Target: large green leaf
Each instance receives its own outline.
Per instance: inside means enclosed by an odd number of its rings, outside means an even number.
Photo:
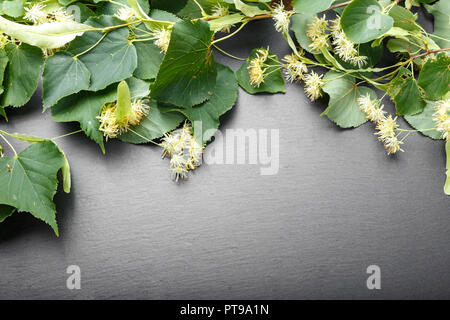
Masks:
[[[20,212],[29,212],[37,218],[42,220],[51,226],[57,236],[58,234],[58,228],[56,220],[56,210],[53,200],[58,185],[57,172],[65,165],[65,158],[59,149],[52,141],[47,140],[43,142],[34,143],[15,157],[0,158],[0,203],[14,207]]]
[[[329,104],[325,111],[321,114],[326,116],[331,120],[341,127],[346,128],[357,127],[366,122],[367,120],[364,113],[359,109],[358,98],[362,95],[370,94],[370,95],[373,100],[377,99],[376,93],[372,89],[365,87],[358,87],[355,83],[354,78],[339,72],[330,71],[325,75],[324,80],[326,83],[322,90],[330,96]]]
[[[76,22],[58,22],[46,23],[38,25],[26,25],[13,22],[6,19],[0,16],[0,29],[4,33],[22,42],[35,46],[48,49],[59,48],[70,42],[76,37],[83,34],[83,32],[91,29],[90,27]]]
[[[264,81],[259,87],[255,87],[250,84],[250,78],[249,71],[248,67],[251,60],[257,57],[257,53],[258,49],[254,49],[247,60],[240,68],[236,73],[236,77],[240,86],[246,91],[251,94],[267,92],[270,93],[274,93],[285,92],[285,86],[283,77],[281,72],[280,65],[277,58],[273,53],[269,51],[269,55],[270,59],[267,59],[265,63],[268,67],[267,75],[264,79]]]
[[[441,48],[446,48],[450,47],[450,1],[446,0],[441,0],[432,5],[424,5],[427,9],[434,17],[434,32],[432,36],[435,35],[434,40]]]
[[[220,116],[232,109],[236,102],[238,94],[238,84],[235,78],[233,71],[229,68],[218,63],[218,71],[215,91],[211,99],[200,105],[182,109],[176,109],[166,108],[171,111],[178,111],[184,114],[194,125],[194,134],[203,145],[207,143],[217,130],[220,124]]]
[[[0,223],[4,221],[4,220],[12,215],[16,210],[16,208],[10,206],[4,205],[0,205]]]
[[[108,32],[106,35],[100,31],[94,31],[88,32],[74,40],[69,46],[68,51],[74,55],[81,54],[79,58],[85,65],[91,73],[91,81],[89,91],[97,91],[106,88],[109,84],[123,80],[132,76],[137,66],[137,56],[135,48],[128,39],[129,32],[127,28],[119,28]],[[86,21],[86,24],[98,28],[102,28],[110,26],[120,25],[124,23],[115,17],[109,16],[93,17]],[[104,40],[100,40],[104,35]]]
[[[415,22],[417,18],[417,16],[415,15],[410,11],[400,6],[396,5],[394,5],[389,12],[389,16],[391,16],[394,20],[394,27],[398,27],[409,31],[419,31],[421,30],[420,26],[416,23]]]
[[[4,92],[2,96],[0,105],[5,106],[9,106],[20,107],[27,103],[37,88],[43,62],[42,51],[38,48],[22,43],[19,47],[14,44],[8,44],[5,49],[9,60],[9,64],[6,70],[4,85]]]
[[[59,52],[47,59],[43,75],[43,105],[44,111],[55,104],[62,98],[82,90],[86,90],[89,88],[90,80],[90,72],[79,58],[74,58],[71,54],[64,52]]]
[[[297,13],[301,13],[312,14],[320,12],[325,10],[329,8],[334,1],[335,0],[312,0],[314,1],[308,0],[293,0],[292,5],[294,9]]]
[[[320,52],[314,51],[308,46],[312,43],[311,38],[306,35],[307,26],[313,22],[315,16],[311,14],[296,14],[292,16],[291,21],[292,22],[291,29],[294,33],[297,40],[301,47],[307,51],[315,54]]]
[[[407,115],[403,118],[414,128],[418,130],[423,134],[433,139],[443,139],[443,133],[436,130],[428,130],[436,127],[436,123],[433,120],[435,111],[435,107],[438,106],[436,102],[431,101],[427,103],[426,107],[424,108],[423,112],[413,115]]]
[[[439,53],[435,59],[430,59],[426,62],[421,71],[418,79],[418,83],[425,91],[425,98],[432,100],[438,100],[442,98],[450,89],[450,57],[445,53]]]
[[[162,112],[161,109],[156,101],[152,100],[150,104],[151,108],[149,114],[145,117],[143,119],[140,124],[132,128],[127,132],[118,137],[120,140],[131,143],[138,144],[148,143],[148,142],[161,137],[166,133],[176,128],[185,118],[180,112]]]
[[[8,63],[9,59],[5,51],[4,50],[0,50],[0,94],[3,93],[4,89],[3,84],[4,76],[6,67]]]
[[[380,37],[392,28],[394,22],[393,18],[383,13],[382,12],[382,8],[376,0],[354,0],[344,9],[341,19],[341,24],[345,33],[350,40],[356,43],[365,43]]]
[[[200,20],[195,22],[183,21],[176,23],[173,29],[169,47],[159,70],[156,80],[152,86],[151,97],[159,101],[168,103],[183,107],[189,107],[201,103],[210,98],[215,87],[216,76],[217,74],[215,61],[210,49],[213,32],[211,31],[207,22]]]

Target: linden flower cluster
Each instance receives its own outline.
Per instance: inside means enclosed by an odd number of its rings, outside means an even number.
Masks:
[[[105,105],[102,109],[100,116],[97,116],[98,121],[99,119],[100,125],[99,130],[103,133],[107,140],[111,138],[116,138],[121,134],[128,131],[130,125],[135,126],[139,124],[144,116],[148,114],[151,108],[141,100],[135,99],[131,104],[131,112],[129,116],[124,123],[119,122],[116,116],[116,103],[109,103]]]
[[[154,31],[152,34],[155,39],[154,42],[161,50],[161,52],[167,53],[171,37],[171,31],[164,27],[162,28]]]
[[[227,7],[222,6],[221,4],[216,4],[212,9],[212,16],[215,17],[223,17],[228,15],[229,13],[229,8]]]
[[[305,93],[309,98],[312,102],[322,97],[322,87],[323,87],[325,83],[322,78],[324,76],[318,74],[313,71],[312,70],[310,74],[305,75],[304,80],[305,85],[304,89]]]
[[[434,120],[436,124],[437,130],[438,131],[443,133],[443,138],[447,140],[448,141],[450,141],[450,99],[441,102],[440,103],[435,109],[434,117],[436,117],[432,119]]]
[[[356,48],[354,43],[348,39],[344,32],[341,28],[340,23],[340,19],[338,18],[333,21],[331,29],[333,37],[333,41],[332,43],[335,49],[335,51],[342,60],[360,68],[367,64],[368,56],[360,56]]]
[[[387,118],[385,114],[386,113],[383,109],[384,105],[380,105],[380,100],[372,100],[369,94],[361,96],[358,99],[359,106],[362,112],[366,113],[366,118],[372,122],[376,123],[376,128],[377,132],[374,134],[378,135],[378,139],[383,143],[385,148],[389,154],[394,154],[400,151],[404,152],[401,148],[403,141],[399,140],[396,132],[399,127],[397,123],[397,117],[393,118],[390,114]]]
[[[290,18],[293,13],[285,10],[283,2],[280,3],[280,4],[275,7],[272,13],[273,20],[275,21],[275,25],[274,23],[275,29],[279,32],[286,33],[290,32],[289,31]]]
[[[35,24],[41,24],[49,22],[69,22],[73,21],[73,16],[61,8],[55,11],[49,13],[45,10],[46,6],[40,3],[38,3],[31,6],[32,7],[25,8],[25,12],[24,18],[29,21]]]
[[[127,22],[132,22],[134,18],[135,14],[135,12],[132,8],[125,6],[124,6],[118,10],[115,14],[116,17],[121,20]]]
[[[191,124],[185,122],[183,128],[174,131],[170,134],[165,134],[161,144],[163,149],[162,158],[166,157],[171,158],[169,169],[171,172],[171,179],[177,183],[180,179],[188,179],[188,170],[194,170],[201,165],[203,151],[203,147],[198,143],[193,135]]]
[[[251,60],[248,67],[250,79],[250,84],[255,87],[259,88],[262,83],[264,83],[265,74],[267,70],[265,63],[269,57],[269,53],[268,49],[261,48],[257,50],[256,57]]]
[[[294,54],[289,54],[291,55],[286,55],[283,59],[284,64],[283,67],[285,71],[285,74],[286,78],[289,82],[300,81],[304,79],[304,74],[308,72],[308,69],[306,65]]]
[[[328,22],[325,17],[319,18],[316,16],[312,23],[308,25],[306,31],[306,35],[310,38],[312,42],[309,46],[313,51],[318,51],[323,48],[329,46],[327,38],[329,36],[325,33],[328,29]]]

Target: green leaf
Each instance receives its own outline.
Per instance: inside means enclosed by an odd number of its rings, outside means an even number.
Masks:
[[[435,110],[437,103],[432,101],[428,102],[423,112],[413,115],[408,115],[404,116],[405,120],[415,129],[420,131],[424,135],[429,137],[433,139],[443,139],[443,133],[436,130],[428,130],[436,127],[436,123],[433,121]]]
[[[117,89],[117,103],[115,111],[116,118],[118,123],[126,123],[128,120],[129,116],[132,111],[131,99],[131,95],[130,90],[126,82],[127,81],[121,81],[118,86]]]
[[[245,18],[245,16],[239,13],[235,13],[233,14],[227,15],[219,18],[208,21],[209,24],[212,31],[217,32],[222,30],[228,27],[244,22]]]
[[[419,86],[425,90],[425,98],[432,100],[438,100],[442,98],[450,89],[450,57],[445,53],[439,53],[435,59],[430,59],[426,62],[421,71],[419,76],[418,81]]]
[[[72,56],[71,54],[64,52],[59,52],[47,59],[43,75],[43,105],[44,111],[55,104],[62,98],[89,88],[90,82],[90,72],[81,60]]]
[[[309,46],[312,42],[310,38],[305,34],[309,24],[311,24],[314,19],[315,15],[305,14],[296,14],[292,16],[291,21],[292,22],[291,29],[294,33],[298,43],[302,48],[311,53],[316,54],[320,51],[313,51]]]
[[[450,47],[450,1],[443,1],[441,0],[432,5],[425,5],[426,9],[430,13],[434,16],[434,32],[431,36],[438,45],[442,48],[446,48]]]
[[[150,103],[151,108],[149,114],[145,117],[143,119],[140,124],[132,128],[127,132],[118,137],[119,139],[125,142],[136,144],[148,143],[148,142],[161,137],[166,133],[176,128],[185,118],[180,112],[162,112],[157,102],[152,99]]]
[[[137,67],[134,72],[134,76],[144,80],[148,80],[156,78],[161,64],[164,57],[163,53],[161,53],[161,49],[159,48],[151,42],[147,42],[135,41],[134,45],[136,49],[137,57]]]
[[[325,111],[321,114],[327,116],[332,121],[342,128],[346,128],[357,127],[367,122],[365,115],[359,108],[358,99],[361,95],[371,94],[370,95],[373,100],[377,99],[376,93],[372,89],[365,87],[358,87],[355,82],[354,78],[339,72],[330,71],[325,75],[324,80],[326,83],[322,90],[330,96],[329,104]]]
[[[203,146],[207,143],[217,130],[220,124],[220,116],[232,109],[236,102],[238,94],[238,85],[233,71],[229,68],[218,63],[218,71],[215,91],[211,99],[200,105],[182,109],[172,109],[171,111],[178,111],[182,113],[193,123],[194,133],[195,136]]]
[[[446,166],[447,172],[446,170],[447,179],[444,187],[444,191],[446,195],[450,195],[450,141],[447,141],[446,146],[447,165]]]
[[[257,15],[260,15],[268,13],[268,11],[260,9],[258,6],[254,6],[252,5],[246,4],[240,0],[234,0],[234,4],[237,10],[239,10],[245,15],[249,17],[253,17]]]
[[[334,1],[335,0],[312,0],[314,1],[308,0],[293,0],[292,5],[294,9],[297,13],[300,13],[313,14],[321,12],[329,8]]]
[[[5,90],[2,96],[0,105],[5,106],[9,106],[20,107],[27,103],[37,88],[40,75],[43,63],[42,51],[38,48],[23,43],[19,46],[12,44],[8,44],[5,49],[9,60],[9,64],[6,70],[4,85]]]
[[[158,9],[170,12],[174,14],[178,12],[186,6],[187,0],[168,1],[166,0],[151,0],[151,5],[152,9]]]
[[[412,56],[419,53],[422,49],[422,45],[418,40],[413,37],[409,37],[403,38],[393,38],[389,39],[386,45],[389,51],[394,53],[397,52],[406,53],[410,56]]]
[[[6,0],[2,3],[2,9],[3,13],[11,17],[16,18],[23,16],[25,13],[24,6],[25,0]]]
[[[426,105],[426,104],[416,80],[412,76],[411,72],[407,69],[402,67],[395,78],[388,84],[388,92],[392,99],[395,103],[397,114],[402,115],[411,115],[419,113],[423,111]]]
[[[251,94],[266,92],[270,93],[274,93],[285,92],[285,86],[283,77],[280,68],[280,64],[276,55],[269,51],[269,59],[267,59],[265,63],[268,67],[270,71],[267,71],[268,76],[264,77],[264,82],[258,87],[253,87],[250,83],[250,79],[248,67],[251,60],[257,57],[257,50],[259,49],[254,49],[251,53],[248,59],[240,68],[236,73],[236,75],[239,85],[246,91]]]
[[[128,28],[120,28],[108,32],[106,35],[100,31],[93,31],[85,33],[83,36],[76,39],[71,43],[67,51],[74,55],[85,53],[78,57],[85,65],[91,73],[91,81],[89,91],[97,91],[106,88],[109,84],[123,80],[131,77],[137,66],[137,56],[135,47],[127,40],[129,33]],[[123,24],[120,20],[111,16],[92,17],[85,22],[92,27],[101,28]],[[104,35],[104,40],[100,40]],[[101,42],[96,45],[99,40]]]
[[[13,22],[6,19],[0,16],[0,29],[4,33],[20,41],[37,47],[50,49],[59,48],[70,42],[78,36],[82,35],[84,31],[90,30],[89,26],[84,25],[76,22],[54,22],[37,25],[26,25]]]
[[[210,50],[211,41],[213,34],[207,22],[200,20],[193,23],[188,21],[183,21],[176,23],[173,29],[168,50],[160,67],[156,80],[151,88],[151,97],[159,101],[168,103],[183,107],[187,107],[199,104],[210,98],[213,92],[217,73],[216,66],[213,55]]]
[[[58,185],[57,172],[63,167],[65,162],[64,157],[60,150],[52,141],[46,140],[46,141],[33,144],[27,148],[15,157],[0,158],[0,199],[0,203],[14,207],[20,212],[29,212],[37,218],[42,220],[51,226],[57,236],[58,234],[58,228],[56,220],[56,210],[53,200]]]
[[[4,109],[4,107],[0,107],[0,114],[7,122],[8,120],[6,113]]]
[[[364,43],[378,38],[382,36],[393,27],[394,22],[393,18],[382,13],[382,8],[376,0],[354,0],[344,9],[341,19],[341,24],[345,33],[350,40],[356,43]]]
[[[0,205],[0,223],[2,223],[7,218],[11,216],[16,210],[16,208],[10,206],[4,205]]]
[[[410,11],[400,6],[396,5],[394,5],[389,12],[389,16],[391,16],[394,20],[394,27],[398,27],[409,31],[421,31],[421,29],[419,25],[415,22],[417,18],[417,16]]]

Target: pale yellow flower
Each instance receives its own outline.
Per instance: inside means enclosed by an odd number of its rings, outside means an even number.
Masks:
[[[304,79],[305,85],[304,91],[311,101],[314,101],[321,97],[322,97],[322,88],[324,84],[324,82],[322,79],[323,75],[319,75],[313,71],[312,72],[306,75]]]

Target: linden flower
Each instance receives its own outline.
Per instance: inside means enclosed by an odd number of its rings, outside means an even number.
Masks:
[[[324,82],[322,79],[323,75],[319,75],[313,71],[312,72],[306,75],[304,79],[305,85],[304,91],[311,101],[314,101],[321,97],[322,97],[322,91],[321,89],[324,84]]]
[[[320,37],[324,36],[326,31],[328,27],[328,22],[325,17],[319,18],[316,16],[313,22],[307,26],[306,33],[307,36],[313,40]]]
[[[392,114],[386,117],[379,121],[376,127],[377,131],[375,134],[379,136],[378,139],[383,142],[388,154],[394,154],[400,151],[405,151],[401,147],[403,141],[398,140],[398,136],[396,136],[395,132],[399,127],[396,121],[397,118],[392,118]]]
[[[295,54],[290,54],[292,55],[286,55],[282,60],[286,63],[282,66],[285,70],[285,75],[287,79],[289,82],[300,81],[304,79],[304,73],[308,73],[308,69],[306,65],[301,61],[298,58]]]
[[[119,122],[116,116],[116,103],[110,103],[105,105],[102,110],[100,116],[97,117],[100,123],[99,130],[103,133],[106,138],[106,140],[115,138],[119,135],[123,133],[128,131],[130,125],[135,126],[139,124],[144,116],[148,114],[150,107],[145,104],[140,100],[134,100],[131,104],[131,112],[128,118],[125,122]]]
[[[162,50],[161,52],[167,53],[171,37],[171,31],[163,27],[163,28],[153,32],[153,36],[157,39],[153,42]]]
[[[275,22],[274,27],[275,25],[275,29],[279,32],[287,33],[289,30],[290,19],[291,13],[284,10],[284,5],[282,1],[281,3],[274,8],[272,15],[273,19]]]
[[[447,140],[448,141],[450,141],[450,114],[449,116],[450,110],[450,99],[446,99],[448,100],[442,101],[435,109],[435,113],[432,115],[436,118],[433,118],[436,124],[437,131],[442,132],[443,134],[443,138]]]
[[[212,16],[215,17],[220,17],[227,16],[229,14],[229,10],[228,7],[224,7],[219,4],[216,4],[212,9]]]
[[[64,10],[60,8],[56,11],[52,13],[53,19],[57,22],[72,22],[73,20],[73,16],[70,14],[69,14]]]
[[[116,114],[115,113],[116,105],[111,103],[112,104],[106,104],[103,108],[100,115],[96,118],[99,120],[100,124],[99,130],[103,133],[107,141],[111,138],[116,138],[121,132],[120,126],[117,122]]]
[[[175,130],[170,134],[165,134],[165,135],[160,145],[163,148],[162,157],[171,157],[169,168],[171,172],[171,177],[173,181],[177,182],[181,179],[187,179],[187,174],[189,170],[195,170],[201,163],[204,149],[196,140],[193,135],[191,124],[185,123],[182,129]]]
[[[365,95],[363,95],[358,98],[359,108],[360,108],[362,112],[366,114],[366,118],[370,121],[376,123],[384,119],[385,117],[385,112],[383,109],[383,105],[380,106],[380,102],[377,100],[372,100],[369,94],[368,93]]]
[[[125,7],[121,7],[115,14],[116,17],[121,20],[127,22],[132,22],[135,15],[135,11],[132,8],[124,6]]]
[[[385,147],[389,155],[390,154],[394,154],[398,152],[398,151],[405,152],[403,151],[405,150],[401,149],[401,145],[404,144],[402,141],[398,140],[399,139],[395,136],[394,136],[387,138],[385,141]]]
[[[131,106],[132,110],[128,120],[128,123],[133,126],[135,126],[139,124],[144,116],[148,114],[150,110],[150,107],[144,103],[142,102],[144,101],[136,99],[132,102]]]
[[[336,31],[332,33],[334,38],[333,43],[335,47],[335,51],[341,59],[354,65],[360,68],[367,63],[367,56],[359,56],[358,52],[355,47],[354,43],[348,39],[343,30],[336,32]]]
[[[2,33],[0,33],[0,49],[3,49],[7,44],[11,42],[9,38],[6,34]]]
[[[24,17],[25,19],[34,23],[35,24],[39,24],[43,23],[47,21],[47,12],[44,11],[45,5],[39,4],[35,4],[28,8],[25,8],[26,13]]]
[[[326,48],[329,46],[327,38],[328,37],[324,35],[322,36],[313,38],[311,44],[309,44],[309,47],[314,51],[319,51],[321,50],[319,49]]]
[[[265,63],[268,58],[270,52],[266,49],[262,48],[257,50],[256,56],[257,57],[250,60],[248,68],[249,72],[250,80],[250,84],[254,87],[255,87],[259,88],[262,83],[264,83],[265,71],[266,73],[267,68],[264,68]]]

